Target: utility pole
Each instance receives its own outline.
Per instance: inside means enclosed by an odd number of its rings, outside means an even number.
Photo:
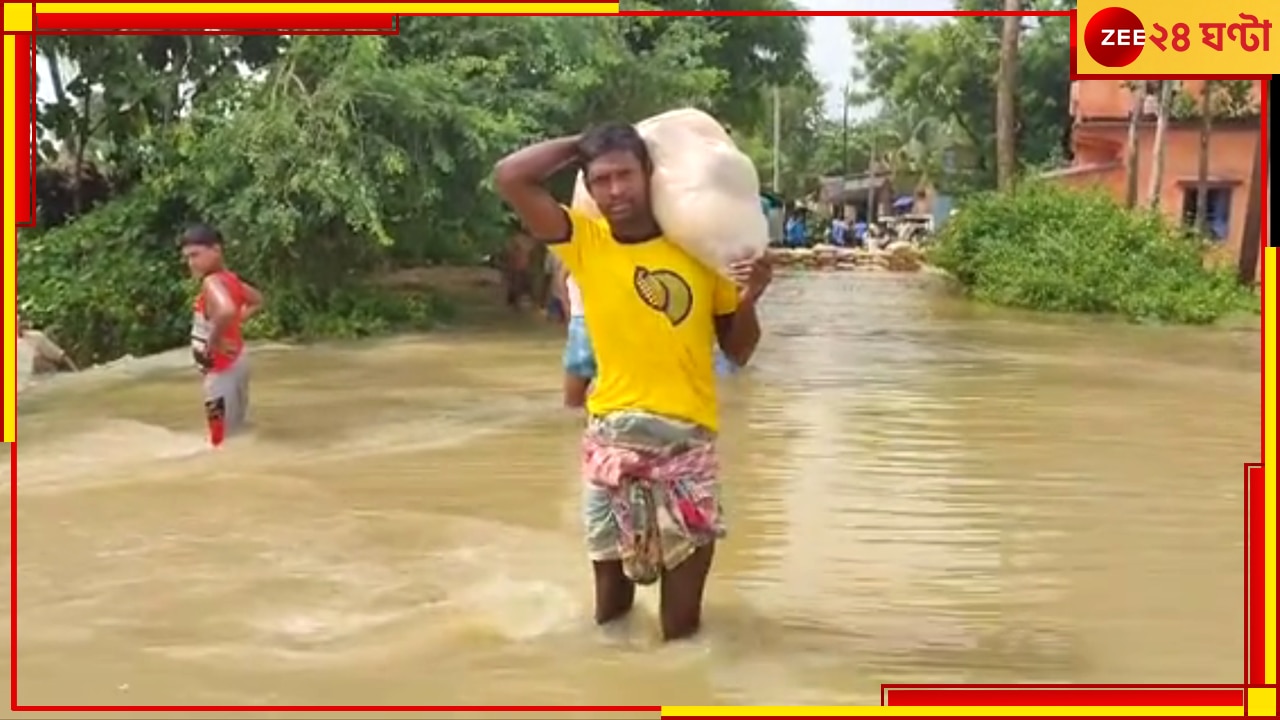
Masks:
[[[1151,209],[1158,211],[1161,199],[1160,195],[1163,184],[1166,161],[1167,132],[1174,81],[1149,81],[1148,92],[1158,97],[1156,126],[1152,143],[1152,167],[1149,183],[1148,204]]]
[[[998,188],[1002,191],[1011,191],[1014,187],[1018,169],[1017,146],[1017,104],[1018,50],[1022,18],[1016,14],[1020,11],[1020,0],[1004,0],[1003,9],[1011,14],[1003,16],[1000,44],[996,100],[996,143]],[[1134,207],[1134,201],[1130,200],[1129,207]]]
[[[875,202],[879,189],[876,165],[877,141],[874,127],[872,128],[870,146],[870,151],[868,163],[867,181],[868,181],[865,222],[869,224],[873,221]]]
[[[843,183],[849,172],[849,97],[850,89],[847,82],[843,88],[843,109],[842,132],[842,157],[841,170],[842,178],[841,182]]]
[[[781,196],[782,190],[780,183],[781,161],[780,143],[781,139],[781,105],[780,88],[776,85],[772,89],[773,109],[773,150],[772,189],[775,194]]]
[[[1258,257],[1266,240],[1262,232],[1262,208],[1263,196],[1261,141],[1261,136],[1256,147],[1253,160],[1251,179],[1248,188],[1248,198],[1242,231],[1241,247],[1237,265],[1238,277],[1241,284],[1251,286],[1258,281]]]

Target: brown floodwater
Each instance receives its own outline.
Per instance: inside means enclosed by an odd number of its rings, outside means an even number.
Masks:
[[[646,589],[629,624],[601,631],[590,623],[590,582],[577,521],[576,442],[580,419],[558,407],[560,335],[550,327],[463,332],[344,345],[254,348],[253,432],[217,454],[203,449],[197,379],[180,352],[39,383],[20,398],[19,491],[19,700],[28,704],[872,704],[886,682],[1238,683],[1242,672],[1242,463],[1259,459],[1259,340],[1257,332],[1148,327],[986,310],[948,296],[924,276],[817,274],[779,277],[763,308],[767,334],[751,369],[724,382],[722,447],[730,537],[719,550],[708,593],[705,631],[695,642],[658,644],[654,592]]]

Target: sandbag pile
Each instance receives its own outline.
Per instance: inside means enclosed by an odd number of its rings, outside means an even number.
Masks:
[[[917,246],[906,242],[895,242],[883,249],[846,248],[827,245],[818,245],[811,248],[770,248],[769,254],[777,266],[801,269],[843,271],[904,272],[918,272],[923,266],[923,253]]]
[[[678,109],[642,121],[635,126],[646,142],[654,166],[651,183],[651,200],[655,217],[667,237],[710,267],[722,270],[734,261],[757,257],[767,249],[769,242],[768,222],[761,208],[758,176],[752,161],[738,149],[722,125],[708,114],[694,109]],[[586,189],[583,176],[579,172],[572,202],[574,209],[596,217],[601,214]]]

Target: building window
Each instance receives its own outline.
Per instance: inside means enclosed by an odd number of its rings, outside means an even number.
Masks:
[[[1232,190],[1228,188],[1214,187],[1207,190],[1207,228],[1210,238],[1215,241],[1222,241],[1226,239],[1230,226],[1230,215]],[[1198,190],[1194,187],[1186,187],[1183,192],[1182,214],[1184,223],[1190,227],[1195,227],[1198,208]]]

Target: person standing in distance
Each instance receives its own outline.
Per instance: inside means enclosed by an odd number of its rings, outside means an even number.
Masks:
[[[568,315],[566,344],[563,360],[565,374],[564,383],[564,403],[566,407],[575,409],[585,407],[587,394],[597,372],[596,361],[586,323],[581,289],[572,275],[562,267],[557,267],[564,290],[564,303]]]
[[[45,333],[32,328],[29,323],[23,322],[20,315],[16,314],[15,317],[19,340],[23,340],[28,343],[34,357],[29,368],[32,374],[39,375],[54,373],[64,369],[75,373],[80,369],[69,355]]]
[[[595,619],[600,625],[625,616],[633,605],[636,584],[660,583],[660,620],[665,640],[690,637],[700,628],[703,594],[717,539],[724,536],[715,441],[718,428],[717,386],[711,351],[716,342],[737,365],[747,364],[761,336],[755,305],[773,277],[765,258],[732,265],[730,282],[665,238],[653,215],[650,198],[651,160],[642,136],[629,124],[606,124],[581,135],[540,142],[503,158],[495,167],[495,186],[535,239],[545,242],[579,285],[597,367],[596,383],[586,402],[589,418],[583,441],[583,516],[595,584]],[[604,218],[595,219],[558,203],[544,185],[553,174],[572,165],[583,169],[586,187]]]
[[[210,442],[215,447],[222,445],[224,439],[242,429],[246,421],[249,401],[249,363],[242,334],[242,324],[262,307],[263,299],[259,291],[225,267],[223,255],[223,238],[218,231],[205,225],[194,225],[184,232],[180,240],[182,254],[193,276],[200,281],[200,290],[194,302],[191,339],[193,357],[203,376],[204,404]]]

